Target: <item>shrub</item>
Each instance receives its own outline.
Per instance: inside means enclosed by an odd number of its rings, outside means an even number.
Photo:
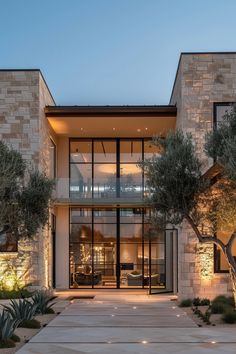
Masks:
[[[195,297],[197,298],[194,298],[192,304],[195,306],[200,306],[201,304],[201,299],[199,297]]]
[[[31,292],[25,288],[18,290],[6,290],[0,291],[0,299],[14,299],[23,298],[27,298],[31,296],[32,296],[32,292]]]
[[[23,320],[19,325],[19,327],[28,328],[35,328],[37,329],[41,327],[40,322],[35,319],[30,319],[32,320]]]
[[[49,304],[54,298],[49,292],[45,290],[40,290],[42,291],[38,291],[32,296],[32,300],[33,304],[37,306],[37,313],[42,314],[54,313],[54,311],[51,307],[56,303],[53,303]]]
[[[200,305],[203,306],[209,306],[210,304],[210,300],[206,298],[204,298],[200,300]]]
[[[222,316],[222,320],[226,323],[232,324],[236,322],[236,311],[232,308],[227,308]]]
[[[210,309],[210,306],[209,306],[202,318],[204,322],[208,325],[212,324],[211,323],[210,318],[212,313]]]
[[[0,347],[14,347],[15,345],[13,340],[12,339],[14,332],[16,328],[19,323],[16,319],[12,319],[10,315],[5,311],[3,311],[0,315]]]
[[[3,305],[4,309],[11,315],[12,319],[17,320],[19,323],[19,327],[23,321],[26,320],[32,320],[35,315],[37,311],[37,305],[32,303],[25,299],[20,299],[19,301],[13,300],[11,300],[10,305]]]
[[[220,314],[224,313],[224,311],[228,308],[226,307],[230,307],[225,303],[219,302],[213,302],[211,306],[211,310],[212,314]]]
[[[218,303],[223,303],[228,305],[232,307],[234,307],[235,306],[234,299],[232,296],[227,297],[223,295],[220,295],[216,297],[212,302],[213,303],[217,302]]]
[[[44,313],[47,314],[54,314],[55,312],[53,308],[47,308],[46,312]]]
[[[20,337],[18,335],[14,334],[13,334],[10,339],[14,341],[15,342],[20,342]]]
[[[15,347],[15,342],[11,339],[6,339],[4,340],[0,340],[0,348],[11,348]]]
[[[191,307],[192,303],[192,300],[190,299],[185,299],[181,301],[179,305],[181,307]]]

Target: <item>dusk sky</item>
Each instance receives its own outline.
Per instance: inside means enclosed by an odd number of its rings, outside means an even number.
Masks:
[[[0,68],[40,68],[58,105],[97,105],[168,104],[179,58],[180,52],[197,51],[236,51],[236,0],[85,0],[0,0],[1,19],[0,24]]]

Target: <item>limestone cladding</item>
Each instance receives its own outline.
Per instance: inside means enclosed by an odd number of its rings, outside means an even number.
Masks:
[[[0,139],[6,142],[21,153],[23,157],[30,165],[35,166],[40,170],[48,173],[49,166],[48,164],[50,131],[44,113],[44,109],[45,105],[54,105],[54,102],[41,74],[39,70],[0,70]],[[19,274],[25,273],[27,282],[39,286],[46,286],[50,285],[50,278],[48,275],[48,258],[50,247],[49,227],[47,226],[44,230],[40,230],[36,236],[30,241],[19,241],[18,249],[18,253],[12,254],[0,254],[1,270],[11,258],[15,265],[16,269]],[[24,265],[24,272],[21,266]]]
[[[205,133],[213,129],[213,104],[216,102],[236,102],[236,54],[226,53],[219,53],[207,54],[182,54],[170,103],[177,105],[177,128],[182,129],[186,133],[191,133],[193,137],[197,153],[204,165],[203,170],[208,169],[212,163],[211,159],[207,158],[204,152]],[[197,296],[212,297],[219,293],[226,294],[231,291],[230,279],[228,274],[220,273],[214,273],[213,263],[209,260],[213,258],[213,246],[209,245],[202,248],[197,246],[197,241],[191,229],[184,222],[179,233],[179,294],[181,298]],[[209,253],[209,256],[202,256]]]

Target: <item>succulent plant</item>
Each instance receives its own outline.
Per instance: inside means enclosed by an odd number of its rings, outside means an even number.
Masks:
[[[7,311],[10,315],[13,320],[15,320],[19,321],[19,324],[25,320],[32,320],[35,315],[37,311],[37,305],[25,299],[20,299],[17,301],[12,299],[10,302],[10,305],[3,305],[5,311]]]
[[[52,306],[56,303],[52,303],[52,300],[55,298],[46,290],[42,290],[34,293],[32,297],[32,303],[37,306],[37,313],[43,314],[50,313],[54,313]]]
[[[15,330],[19,323],[19,321],[15,319],[12,319],[12,318],[8,312],[4,311],[0,314],[0,341],[4,341],[10,339],[13,335]]]

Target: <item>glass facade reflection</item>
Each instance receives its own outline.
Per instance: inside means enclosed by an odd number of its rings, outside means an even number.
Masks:
[[[70,139],[70,197],[75,199],[92,198],[96,199],[125,198],[135,198],[142,199],[144,195],[145,187],[144,177],[142,171],[137,164],[145,158],[153,156],[153,154],[158,153],[158,149],[149,142],[151,141],[144,139]]]

